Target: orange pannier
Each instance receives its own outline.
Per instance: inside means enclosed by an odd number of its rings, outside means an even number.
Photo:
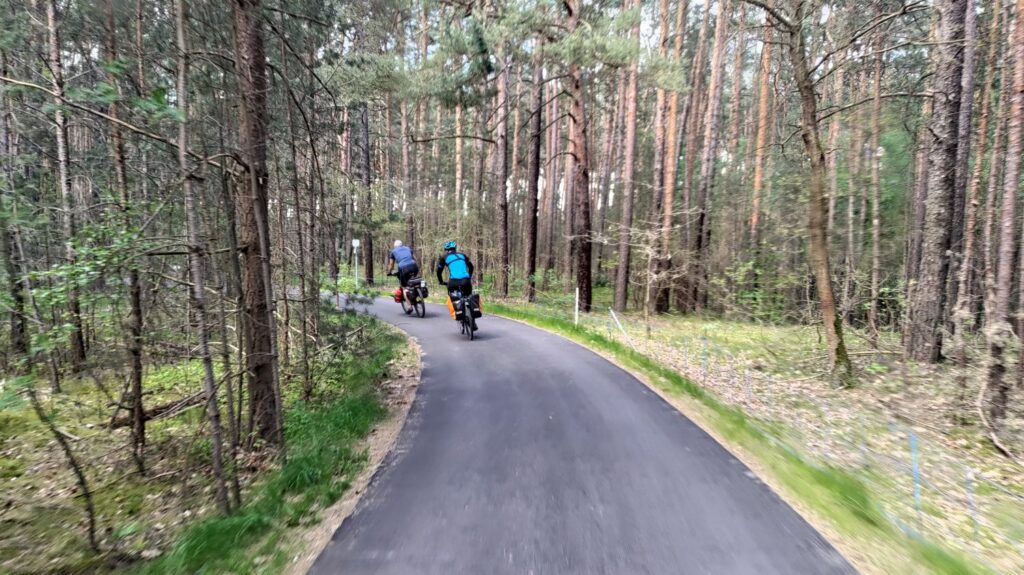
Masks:
[[[448,296],[447,301],[447,307],[451,317],[454,321],[456,318],[456,311],[452,300],[450,296]]]

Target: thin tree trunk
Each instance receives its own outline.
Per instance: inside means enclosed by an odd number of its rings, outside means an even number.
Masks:
[[[542,224],[541,237],[544,243],[542,290],[547,290],[550,272],[554,267],[554,234],[556,214],[556,203],[555,199],[558,183],[561,138],[559,124],[559,97],[553,97],[550,107],[550,114],[548,124],[548,144],[545,171],[547,175],[544,193],[544,206],[543,211],[545,215],[541,220]],[[557,85],[552,88],[552,92],[557,94],[559,89]]]
[[[663,276],[658,283],[660,287],[655,305],[656,310],[660,312],[668,312],[671,283],[669,279],[672,264],[672,234],[675,206],[674,202],[679,153],[677,141],[680,92],[674,90],[668,97],[668,104],[663,123],[667,124],[663,152],[662,199],[660,257],[657,265],[659,273]],[[678,0],[675,22],[675,36],[672,57],[676,62],[680,60],[685,39],[686,16],[689,6],[688,0]],[[667,19],[667,13],[662,17]]]
[[[871,176],[872,194],[871,207],[872,229],[872,249],[871,272],[870,301],[868,313],[869,340],[873,346],[877,347],[878,341],[879,325],[878,321],[881,269],[881,232],[880,213],[881,191],[881,156],[880,143],[882,107],[881,102],[881,89],[883,69],[883,53],[880,41],[875,46],[876,51],[874,70],[871,140],[870,150],[871,156]]]
[[[732,90],[729,115],[729,140],[726,148],[731,162],[736,163],[739,156],[739,146],[741,126],[740,116],[743,87],[743,65],[746,47],[747,15],[747,6],[744,2],[740,4],[738,17],[739,25],[736,32],[736,42],[734,50],[733,73],[731,82]]]
[[[509,245],[508,184],[508,129],[507,125],[508,107],[508,61],[503,57],[498,60],[501,69],[497,79],[497,104],[495,112],[497,116],[496,135],[496,168],[493,181],[493,187],[497,208],[499,251],[499,259],[495,285],[496,295],[507,298],[508,292],[509,268],[510,264]]]
[[[622,211],[618,241],[618,256],[615,285],[614,304],[615,311],[625,311],[628,301],[633,220],[634,182],[638,86],[638,65],[635,59],[629,65],[626,83],[625,102],[624,141],[621,194],[622,198]],[[630,31],[630,42],[639,47],[640,28],[638,23]],[[629,4],[629,9],[639,5],[639,0],[633,0]]]
[[[650,259],[652,267],[648,269],[648,273],[654,280],[648,283],[655,292],[647,299],[653,306],[649,313],[667,311],[669,285],[664,277],[671,251],[667,248],[671,237],[672,192],[667,190],[665,184],[665,162],[667,150],[666,109],[668,102],[668,96],[665,89],[658,87],[656,91],[656,98],[654,116],[653,164],[652,168],[653,188],[656,197],[654,207],[654,213],[660,212],[660,223],[658,247],[659,251],[656,256]],[[667,0],[658,0],[658,26],[659,30],[658,55],[663,60],[668,58],[669,22],[670,13]]]
[[[64,101],[65,97],[61,43],[58,27],[58,13],[56,0],[48,0],[46,4],[50,74],[53,96],[58,169],[57,180],[61,204],[66,265],[74,267],[77,262],[77,255],[73,243],[77,228],[76,213],[77,208],[71,189],[71,184],[67,118],[64,113]],[[72,327],[70,335],[70,354],[72,370],[77,373],[82,369],[86,356],[85,341],[79,291],[75,278],[68,278],[68,305]]]
[[[1012,383],[1004,377],[1007,370],[1006,350],[1012,345],[1014,336],[1010,322],[1010,302],[1013,279],[1015,236],[1017,231],[1016,212],[1018,185],[1020,181],[1021,156],[1024,151],[1024,50],[1024,24],[1019,18],[1024,12],[1024,0],[1017,0],[1016,5],[1017,18],[1011,26],[1013,31],[1008,44],[1012,63],[1012,89],[1008,105],[1007,135],[997,263],[994,305],[992,317],[993,321],[987,332],[990,357],[988,384],[993,394],[989,408],[989,416],[997,426],[1006,416]]]
[[[226,514],[229,510],[222,460],[222,445],[220,415],[209,344],[203,259],[205,251],[204,243],[200,235],[197,208],[192,188],[192,177],[188,162],[188,100],[187,81],[189,66],[189,50],[185,26],[187,20],[185,0],[176,0],[178,63],[176,93],[176,100],[180,117],[178,129],[178,166],[182,184],[189,250],[188,261],[191,289],[191,296],[197,327],[199,357],[203,365],[204,383],[208,419],[210,424],[212,468],[214,477],[215,499],[220,512]]]
[[[29,360],[28,351],[25,280],[20,273],[16,247],[16,236],[18,229],[15,222],[9,221],[6,212],[0,216],[0,250],[4,259],[4,268],[8,282],[8,296],[10,300],[10,348],[19,360]],[[13,106],[7,95],[6,83],[0,79],[0,175],[2,179],[3,201],[5,206],[12,206],[14,202],[14,159],[16,155],[12,126]],[[6,50],[0,50],[0,76],[6,77],[9,75],[7,54]]]
[[[298,244],[298,263],[300,290],[300,322],[302,373],[302,401],[311,400],[313,386],[310,371],[308,319],[309,315],[307,301],[309,294],[307,288],[307,268],[306,264],[307,252],[302,218],[303,208],[300,198],[299,187],[298,161],[291,101],[286,99],[285,106],[286,125],[290,162],[290,179],[289,186],[292,192],[295,212],[296,228],[296,237]],[[282,39],[281,52],[282,70],[286,77],[288,73],[287,63],[288,59]],[[285,291],[283,299],[286,303],[290,297],[288,291],[290,287],[286,281],[281,287]],[[288,256],[283,252],[283,245],[281,259],[283,265]],[[284,220],[282,219],[281,235],[286,233]],[[286,321],[285,330],[286,334],[290,331],[290,327]],[[279,201],[282,208],[285,202],[282,196]],[[309,218],[313,219],[312,213]]]
[[[1005,162],[1006,146],[1006,133],[1009,102],[1011,98],[1013,55],[1013,51],[1005,50],[1003,54],[1000,76],[1000,87],[994,116],[995,126],[993,135],[992,154],[989,163],[989,171],[987,176],[985,214],[983,220],[983,279],[985,322],[986,327],[994,325],[995,271],[995,242],[996,206],[999,197],[1000,175]],[[1015,25],[1012,15],[1012,5],[1007,3],[1003,16],[1008,32],[1005,38],[1009,41]]]
[[[130,307],[130,319],[128,329],[127,345],[129,353],[129,387],[131,395],[132,427],[132,455],[139,473],[145,473],[144,451],[145,447],[145,424],[142,381],[143,377],[142,348],[143,315],[141,295],[140,276],[137,265],[130,261],[128,273],[128,287]],[[122,213],[122,222],[126,230],[132,230],[131,202],[128,185],[123,138],[119,126],[115,123],[110,123],[111,140],[110,144],[114,165],[115,180]],[[116,40],[116,33],[112,0],[105,0],[104,5],[106,31],[105,46],[106,58],[111,62],[117,61],[118,55]],[[119,118],[119,103],[115,101],[110,104],[108,114],[113,118]],[[119,87],[115,75],[108,71],[107,80],[110,85]]]
[[[536,297],[536,270],[538,219],[538,194],[541,174],[540,170],[541,142],[543,135],[544,92],[543,87],[543,40],[538,40],[535,49],[531,95],[530,140],[528,155],[527,178],[526,231],[525,259],[526,295],[528,301],[533,302]]]
[[[961,98],[958,114],[957,146],[955,160],[954,192],[953,196],[950,251],[953,255],[950,259],[947,277],[947,292],[945,301],[948,308],[946,320],[949,332],[954,329],[952,312],[957,300],[959,268],[963,257],[965,216],[972,127],[972,119],[975,84],[975,64],[977,37],[977,18],[975,0],[965,0],[963,67],[961,78]]]
[[[801,134],[810,163],[808,215],[809,247],[809,258],[819,301],[831,369],[838,375],[842,384],[848,383],[852,378],[852,368],[844,342],[841,319],[836,312],[829,259],[828,241],[826,235],[827,205],[825,183],[826,176],[824,151],[821,145],[817,114],[817,96],[807,60],[807,51],[803,27],[808,7],[805,0],[799,0],[790,23],[781,23],[787,36],[786,47],[788,51],[796,85],[801,100]]]
[[[763,32],[762,47],[759,66],[759,89],[756,136],[755,136],[751,209],[749,228],[749,238],[752,254],[756,258],[760,250],[760,225],[762,193],[765,178],[764,169],[768,133],[770,129],[769,121],[770,77],[770,71],[772,56],[772,29],[770,25],[766,25]],[[754,265],[755,275],[758,268],[756,260]]]
[[[711,66],[711,76],[708,89],[708,104],[705,112],[704,143],[698,192],[698,210],[694,238],[693,295],[692,299],[695,310],[701,311],[706,306],[709,257],[711,196],[714,183],[718,150],[720,113],[723,89],[724,55],[729,20],[730,0],[722,0],[717,17]]]
[[[975,153],[976,158],[971,173],[965,208],[965,220],[963,258],[959,268],[957,280],[958,284],[953,314],[954,332],[960,343],[959,358],[961,365],[966,364],[966,331],[974,327],[972,319],[971,302],[975,295],[971,293],[976,256],[977,215],[980,202],[979,198],[984,161],[987,151],[987,142],[989,126],[991,93],[996,71],[996,63],[997,47],[1000,40],[999,27],[1001,9],[992,10],[985,69],[987,75],[983,84],[980,99],[981,112],[975,135],[976,148]],[[969,12],[974,9],[973,2],[969,2]]]

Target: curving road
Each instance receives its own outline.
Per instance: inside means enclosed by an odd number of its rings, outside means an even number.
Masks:
[[[657,574],[708,573],[737,574],[854,573],[853,568],[807,523],[712,438],[626,372],[588,350],[555,335],[508,320],[485,315],[476,342],[465,339],[442,306],[430,305],[425,319],[407,318],[395,303],[378,298],[369,311],[415,336],[423,350],[423,383],[396,446],[384,462],[352,516],[342,524],[312,568],[311,574]]]

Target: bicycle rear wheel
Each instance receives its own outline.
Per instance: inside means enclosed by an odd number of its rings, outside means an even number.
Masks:
[[[419,318],[425,317],[425,303],[422,298],[418,298],[414,304],[416,312]]]

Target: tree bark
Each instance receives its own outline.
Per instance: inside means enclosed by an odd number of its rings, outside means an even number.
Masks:
[[[935,362],[942,356],[946,283],[949,267],[949,255],[956,170],[957,144],[963,62],[963,44],[965,25],[965,0],[939,0],[936,4],[939,15],[937,38],[938,44],[934,49],[935,77],[932,115],[928,132],[928,168],[927,196],[924,207],[925,221],[921,244],[921,260],[909,305],[909,322],[906,328],[905,346],[908,357],[921,362]]]
[[[272,444],[284,445],[276,351],[276,331],[270,269],[268,197],[266,95],[268,91],[266,68],[266,56],[262,31],[261,0],[233,0],[233,25],[235,52],[235,70],[241,98],[239,130],[239,141],[246,163],[246,177],[239,191],[240,248],[243,254],[243,290],[249,337],[247,343],[247,370],[249,377],[250,416],[260,439]]]
[[[769,128],[770,71],[772,56],[772,48],[773,42],[770,21],[766,16],[766,25],[763,32],[762,45],[759,66],[759,89],[753,169],[754,173],[752,185],[751,212],[749,227],[749,238],[752,254],[756,260],[760,250],[760,222],[762,194],[765,176],[764,169],[767,140]],[[757,276],[758,263],[754,261],[755,276]]]
[[[581,69],[575,61],[569,64],[569,93],[571,100],[570,122],[571,128],[571,139],[574,174],[573,194],[575,199],[574,239],[576,260],[576,287],[578,291],[579,307],[582,312],[590,312],[592,303],[591,261],[592,247],[589,189],[590,185],[587,124]],[[568,33],[573,34],[577,28],[580,16],[580,0],[563,0],[563,5],[566,12]]]
[[[1010,324],[1010,302],[1013,279],[1015,236],[1017,231],[1016,208],[1018,187],[1020,180],[1021,156],[1024,151],[1024,60],[1024,24],[1020,18],[1024,11],[1024,0],[1017,0],[1016,5],[1017,18],[1011,26],[1013,31],[1008,44],[1012,63],[1012,85],[1008,108],[1007,135],[1002,202],[1000,216],[999,243],[995,284],[995,295],[992,318],[993,324],[989,326],[987,334],[990,356],[988,383],[993,395],[990,401],[989,414],[994,423],[998,424],[1006,416],[1012,383],[1005,378],[1007,367],[1006,351],[1011,345],[1015,337]]]
[[[806,0],[797,0],[794,13],[789,21],[780,20],[777,12],[769,13],[786,35],[785,45],[788,52],[801,105],[800,127],[802,137],[810,164],[808,216],[809,248],[809,258],[820,305],[831,370],[839,377],[842,384],[848,384],[853,375],[843,336],[842,321],[836,312],[829,259],[828,241],[826,236],[827,204],[825,185],[826,173],[824,151],[821,144],[817,113],[817,96],[807,59],[807,50],[803,27],[807,16],[808,5]]]
[[[711,196],[714,184],[718,151],[720,114],[723,89],[724,55],[729,20],[730,0],[723,0],[719,7],[715,30],[714,47],[711,63],[711,75],[708,88],[708,104],[705,112],[704,143],[698,192],[697,216],[694,237],[694,264],[692,268],[693,304],[695,310],[700,311],[706,306],[709,256]]]
[[[4,212],[0,217],[0,250],[4,259],[4,269],[8,282],[8,294],[11,304],[9,323],[10,327],[10,348],[19,360],[29,361],[26,305],[25,282],[20,272],[17,254],[15,236],[18,232],[15,222],[7,220],[7,206],[12,206],[15,198],[14,161],[16,154],[12,125],[13,107],[7,93],[5,82],[0,79],[0,175],[2,182]],[[9,76],[7,50],[0,50],[0,76]]]
[[[143,315],[139,268],[134,262],[129,262],[128,277],[128,290],[130,309],[130,318],[128,328],[127,346],[129,354],[129,388],[131,393],[132,431],[132,448],[133,458],[140,473],[145,473],[144,455],[145,441],[145,431],[142,381],[143,377],[142,349]],[[132,230],[131,200],[129,192],[125,159],[124,143],[120,128],[116,123],[110,123],[110,145],[114,166],[115,182],[121,207],[122,221],[126,231]],[[116,61],[118,56],[113,4],[112,0],[105,0],[104,5],[106,31],[105,44],[105,56],[109,63]],[[115,101],[110,106],[108,113],[114,119],[119,117],[119,103]],[[116,86],[120,94],[117,78],[111,71],[106,74],[109,85]]]
[[[65,88],[64,83],[60,33],[58,27],[58,12],[56,0],[48,0],[46,5],[49,57],[48,61],[52,88],[54,94],[54,117],[58,166],[57,181],[61,204],[65,258],[66,264],[73,268],[77,262],[77,255],[74,245],[74,238],[77,231],[77,209],[71,188],[70,164],[67,119],[64,113]],[[72,277],[68,279],[68,306],[72,327],[70,335],[70,357],[72,370],[76,373],[81,371],[86,358],[85,341],[79,291],[76,280]]]
[[[625,126],[622,175],[622,210],[618,242],[618,256],[615,285],[614,304],[615,310],[621,312],[627,308],[629,286],[633,217],[634,185],[638,87],[638,65],[635,59],[629,64],[625,97]],[[639,23],[630,30],[630,40],[638,49],[640,32]],[[639,5],[639,0],[633,0],[628,8],[633,8]]]
[[[536,270],[538,219],[538,203],[540,176],[541,143],[543,135],[544,92],[543,87],[543,40],[538,40],[535,47],[531,93],[530,140],[528,154],[527,177],[526,228],[525,263],[524,267],[526,278],[526,296],[528,301],[533,302],[536,297]]]
[[[881,101],[881,89],[883,69],[883,54],[881,42],[877,42],[875,46],[876,53],[874,67],[871,139],[870,151],[871,155],[871,176],[872,194],[871,207],[872,229],[872,246],[870,300],[868,315],[869,342],[876,347],[878,343],[879,325],[878,321],[881,271],[881,230],[880,213],[881,191],[881,153],[880,144],[882,108]]]
[[[178,128],[178,166],[181,179],[189,247],[188,264],[191,287],[190,291],[197,327],[199,357],[203,366],[205,396],[207,408],[207,417],[210,423],[212,468],[214,477],[215,499],[220,513],[227,514],[229,507],[223,469],[221,425],[212,358],[210,352],[203,263],[205,248],[199,230],[197,207],[192,188],[193,175],[188,165],[188,92],[187,81],[189,69],[189,50],[185,25],[187,20],[185,0],[176,0],[176,29],[178,50],[176,100],[180,117]]]
[[[952,332],[954,325],[952,314],[956,302],[959,285],[958,279],[964,245],[966,201],[968,181],[975,85],[975,64],[977,37],[977,18],[975,0],[965,0],[963,67],[961,78],[961,98],[958,114],[957,150],[956,151],[950,251],[953,255],[950,259],[950,267],[947,277],[947,292],[945,300],[948,307],[946,318],[948,330]]]
[[[508,127],[507,123],[508,109],[508,62],[503,56],[498,60],[501,68],[497,78],[496,135],[496,168],[492,186],[496,200],[499,242],[499,259],[495,285],[496,294],[501,297],[507,297],[508,291],[510,259],[509,248],[508,178],[509,174],[508,153]]]

